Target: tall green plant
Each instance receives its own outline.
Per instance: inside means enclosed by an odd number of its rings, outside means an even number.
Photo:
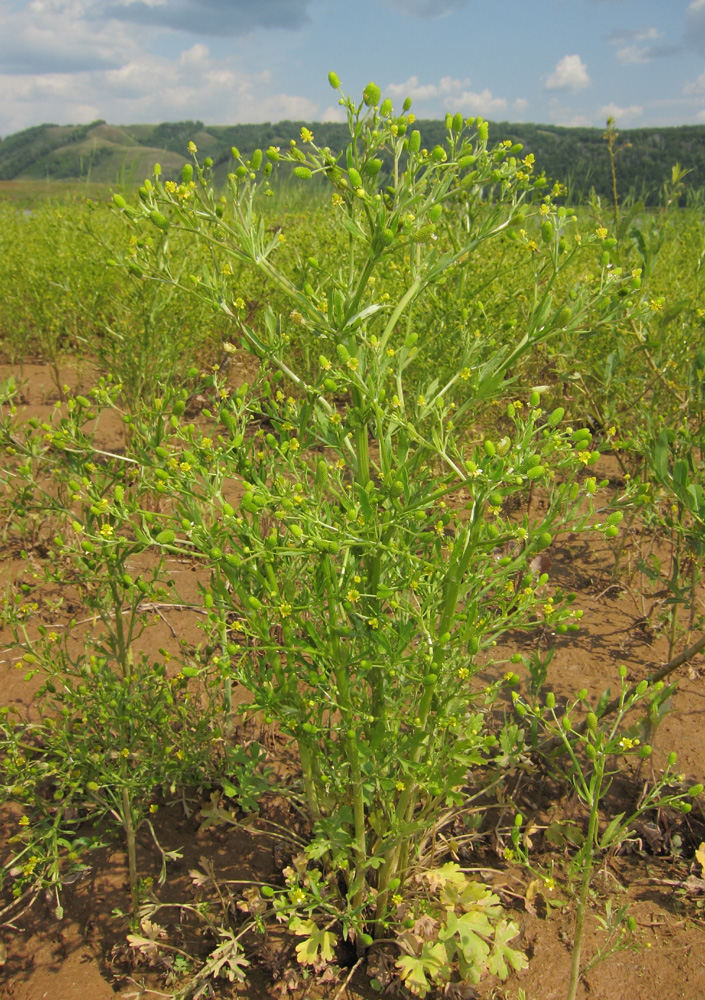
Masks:
[[[171,551],[198,553],[212,568],[204,603],[233,674],[252,693],[253,706],[295,740],[300,755],[305,803],[314,833],[308,852],[328,873],[322,892],[360,949],[387,932],[405,892],[411,899],[416,837],[436,825],[447,806],[460,805],[469,772],[492,756],[495,742],[483,716],[503,678],[479,692],[471,681],[508,628],[534,629],[544,622],[574,622],[570,594],[538,595],[549,580],[534,557],[566,526],[585,527],[596,481],[577,472],[597,459],[586,434],[562,427],[563,409],[544,414],[539,390],[524,391],[508,405],[497,434],[487,438],[474,423],[481,408],[504,394],[526,352],[566,328],[579,327],[589,306],[621,284],[574,293],[570,303],[555,298],[556,281],[564,260],[596,239],[576,240],[572,216],[556,208],[518,146],[489,147],[487,122],[448,115],[446,144],[424,149],[407,101],[399,115],[371,82],[359,103],[341,93],[351,140],[341,158],[317,146],[309,129],[286,152],[273,148],[243,160],[236,149],[227,194],[220,198],[209,183],[209,159],[184,168],[181,184],[152,182],[138,211],[116,199],[130,226],[185,233],[212,251],[213,264],[188,287],[233,320],[232,338],[261,360],[257,383],[231,393],[217,376],[211,380],[206,429],[183,421],[183,409],[162,412],[139,433],[158,436],[149,466],[177,507],[158,516],[161,542]],[[505,233],[538,261],[527,290],[526,326],[504,347],[458,329],[459,366],[444,383],[431,375],[414,384],[411,377],[426,348],[414,326],[417,311],[435,288],[478,258]],[[315,280],[297,286],[278,263],[283,234],[268,231],[256,209],[256,192],[282,160],[303,185],[318,175],[330,184],[330,223],[346,233],[347,249],[335,259],[315,261]],[[289,304],[286,317],[269,311],[260,330],[243,320],[233,264],[259,272]],[[182,284],[176,262],[140,243],[132,261],[147,279]],[[300,375],[290,341],[297,327],[321,346],[315,378]],[[503,505],[544,486],[547,505],[513,520],[503,515]],[[389,260],[405,266],[397,293],[380,295],[376,275]],[[491,906],[485,923],[487,950],[506,945],[506,933],[491,937],[498,912]],[[541,243],[532,240],[522,225],[536,199]],[[310,909],[311,942],[300,954],[317,955],[322,939]],[[386,160],[392,183],[379,181]]]

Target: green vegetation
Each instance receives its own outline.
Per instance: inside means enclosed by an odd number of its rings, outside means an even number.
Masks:
[[[99,121],[83,126],[40,125],[0,139],[0,181],[70,180],[127,186],[150,172],[153,164],[159,161],[166,177],[176,177],[184,162],[187,143],[193,140],[214,161],[216,183],[225,183],[225,169],[233,145],[249,156],[256,148],[285,147],[299,136],[303,121],[207,127],[200,120],[154,125],[115,126]],[[651,205],[659,203],[675,162],[688,172],[688,191],[695,198],[705,183],[705,125],[620,130],[618,170],[621,193]],[[601,129],[503,122],[491,123],[493,137],[522,143],[526,152],[535,155],[537,168],[566,185],[574,203],[586,201],[593,190],[601,197],[612,197],[612,180]],[[340,153],[347,143],[347,125],[332,123],[317,123],[314,127],[320,144]],[[443,121],[421,120],[416,123],[429,149],[444,141],[445,129]]]
[[[494,829],[507,858],[533,866],[509,777],[531,759],[576,792],[586,809],[561,840],[567,857],[553,878],[578,895],[570,1000],[587,968],[629,943],[633,927],[625,910],[605,914],[605,947],[583,965],[582,940],[595,866],[643,814],[668,808],[676,825],[703,788],[684,784],[653,740],[669,694],[662,675],[631,690],[621,670],[617,703],[581,692],[559,710],[546,682],[548,659],[514,652],[518,636],[569,637],[581,627],[576,595],[553,583],[542,557],[560,538],[598,538],[613,546],[617,580],[625,528],[639,524],[676,540],[667,558],[645,553],[640,583],[669,589],[660,620],[679,664],[704,646],[698,590],[705,550],[705,358],[698,346],[703,319],[699,210],[681,208],[683,171],[670,169],[660,211],[593,198],[590,208],[576,211],[514,135],[491,144],[487,121],[450,114],[434,126],[415,122],[408,101],[400,112],[370,82],[358,102],[330,75],[347,114],[347,126],[274,126],[261,147],[262,130],[206,129],[198,122],[123,130],[143,156],[157,143],[166,151],[134,197],[41,204],[29,214],[1,205],[0,325],[4,353],[17,366],[34,356],[51,364],[58,399],[49,418],[22,421],[19,376],[3,386],[1,414],[3,541],[41,565],[8,584],[1,622],[29,677],[41,677],[38,720],[0,709],[5,801],[22,813],[3,883],[16,901],[48,888],[60,906],[62,884],[112,824],[122,831],[129,859],[133,941],[165,904],[141,886],[134,838],[157,802],[194,794],[215,817],[253,812],[272,792],[287,800],[305,825],[295,860],[278,881],[248,889],[246,925],[219,911],[220,944],[198,973],[243,980],[248,962],[243,938],[278,919],[296,938],[299,964],[321,971],[342,941],[353,942],[359,962],[384,946],[403,985],[420,998],[448,984],[467,991],[489,973],[504,979],[527,963],[516,942],[519,927],[497,895],[456,862],[459,843],[477,836],[483,816],[467,806],[479,798],[510,803],[510,825]],[[204,643],[148,655],[142,642],[156,615],[176,606],[198,616]],[[636,809],[607,814],[606,788],[630,749],[656,763]],[[286,781],[265,769],[265,752],[232,737],[240,716],[274,728],[296,759]],[[56,137],[55,162],[67,164],[105,123],[59,136],[48,126],[29,137],[37,150]],[[42,589],[58,582],[96,626],[66,616],[60,636],[46,619],[62,610]],[[97,372],[85,395],[64,388],[61,367],[70,358]],[[198,599],[180,596],[175,559],[195,569]],[[613,454],[625,474],[616,488],[596,471],[603,453]],[[105,448],[100,428],[111,421],[124,429],[120,447]],[[215,911],[204,903],[197,916],[214,932]],[[245,706],[234,706],[235,684],[248,692]]]

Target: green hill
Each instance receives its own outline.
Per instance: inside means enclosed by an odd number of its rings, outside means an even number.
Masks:
[[[159,162],[166,177],[175,175],[188,158],[187,142],[196,141],[200,154],[213,158],[217,173],[224,177],[233,144],[246,154],[258,147],[283,146],[299,135],[302,122],[287,122],[209,127],[198,121],[118,126],[100,120],[83,126],[40,125],[0,139],[0,181],[88,180],[101,184],[131,185],[149,175],[155,162]],[[538,170],[544,170],[550,177],[567,183],[575,200],[585,199],[593,187],[598,194],[609,197],[611,187],[608,158],[602,128],[574,128],[500,122],[492,123],[490,135],[496,141],[507,138],[524,143],[525,153],[534,153]],[[617,157],[620,196],[630,193],[654,203],[676,162],[691,171],[687,182],[694,191],[705,186],[705,125],[620,131],[618,145],[623,147]],[[313,126],[317,144],[341,150],[348,134],[345,125],[321,122]],[[442,121],[417,121],[425,145],[430,146],[442,141],[446,132]]]

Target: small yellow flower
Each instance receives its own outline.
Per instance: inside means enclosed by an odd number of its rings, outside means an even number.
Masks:
[[[234,303],[235,308],[239,309],[243,309],[245,307],[245,303],[242,297],[237,297],[234,301],[233,305]]]
[[[192,141],[191,140],[188,144],[188,151],[193,154],[197,153],[197,148],[196,144]]]
[[[398,906],[403,902],[403,898],[399,893],[394,893],[391,898],[393,905]]]
[[[303,143],[309,143],[313,142],[314,136],[312,131],[305,127],[302,127],[300,133],[300,137]]]
[[[608,230],[604,227],[598,227],[596,230],[596,235],[601,239],[605,239],[608,234]]]
[[[113,529],[111,525],[107,523],[100,526],[99,533],[103,538],[110,538],[113,534]]]
[[[346,594],[347,600],[354,604],[358,601],[360,597],[360,592],[355,588],[350,588]]]
[[[405,782],[401,780],[398,780],[395,784],[395,786],[396,790],[400,791],[404,791],[406,787]]]
[[[23,827],[29,826],[29,818],[25,815],[24,815],[20,818],[19,823],[19,825]]]

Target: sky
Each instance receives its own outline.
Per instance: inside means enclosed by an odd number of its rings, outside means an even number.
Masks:
[[[0,137],[44,122],[82,124],[101,118],[115,124],[199,119],[208,124],[296,120],[341,120],[338,96],[327,83],[328,70],[336,70],[345,92],[358,96],[371,79],[399,106],[408,95],[418,118],[439,118],[447,111],[497,120],[602,127],[610,114],[621,128],[705,123],[705,0],[0,0]]]

